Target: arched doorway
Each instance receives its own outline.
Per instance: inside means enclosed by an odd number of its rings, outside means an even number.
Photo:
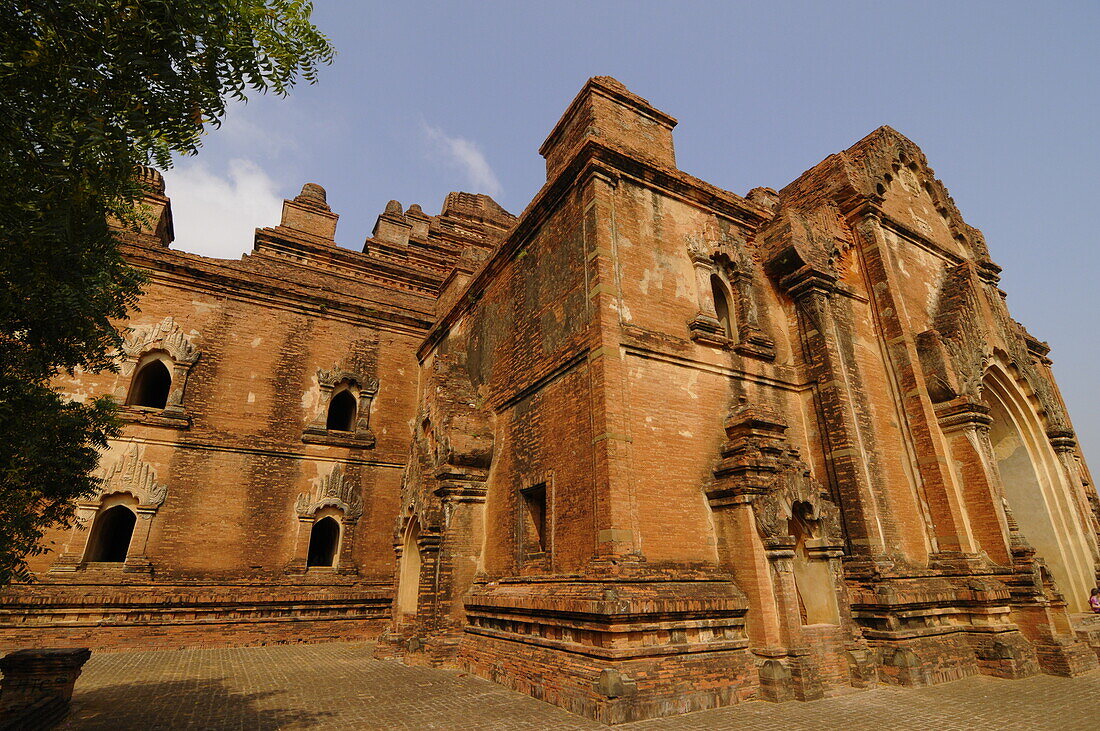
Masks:
[[[401,615],[416,615],[419,592],[420,574],[422,561],[418,543],[420,529],[418,519],[414,516],[409,522],[405,532],[400,563],[398,595],[398,610]]]
[[[307,557],[307,567],[330,567],[334,565],[340,538],[340,527],[336,519],[331,516],[327,516],[315,521],[311,529],[309,547]]]
[[[1039,557],[1044,560],[1066,600],[1070,611],[1084,611],[1089,591],[1095,584],[1087,540],[1073,501],[1071,489],[1057,456],[1050,445],[1038,413],[1008,373],[993,369],[984,380],[983,399],[991,411],[990,441],[1008,505],[1022,534],[1035,548]]]
[[[102,511],[95,519],[89,539],[85,560],[89,562],[121,563],[125,561],[136,522],[136,514],[124,505],[116,505]]]

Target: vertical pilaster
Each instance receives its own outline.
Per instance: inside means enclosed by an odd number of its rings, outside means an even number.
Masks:
[[[155,506],[140,505],[135,508],[137,517],[125,561],[122,570],[127,573],[152,573],[152,565],[146,554],[152,522],[157,510]]]
[[[737,585],[744,593],[748,602],[746,629],[753,648],[773,649],[782,647],[784,643],[780,618],[777,609],[770,562],[758,532],[750,496],[711,498],[710,503],[713,511],[720,566],[732,573]]]
[[[992,421],[987,407],[964,399],[957,399],[936,406],[940,427],[949,444],[952,459],[958,471],[972,532],[977,543],[996,563],[1007,566],[1012,564],[1009,527],[1004,508],[1003,487],[990,438],[989,428]]]
[[[589,354],[589,370],[591,381],[594,462],[595,466],[596,535],[595,550],[597,561],[614,563],[623,560],[639,560],[642,554],[630,455],[631,443],[626,385],[627,374],[621,353],[621,327],[622,295],[618,275],[618,246],[615,213],[616,179],[596,171],[588,179],[584,188],[584,239],[588,258],[587,279],[589,306],[595,326],[593,345]]]
[[[836,277],[804,267],[783,278],[782,284],[795,302],[799,318],[799,329],[809,374],[816,386],[815,395],[822,426],[820,432],[835,500],[842,508],[841,514],[851,555],[866,560],[879,560],[886,555],[886,539],[883,526],[879,519],[880,507],[871,486],[859,437],[843,360],[838,346],[831,299]]]
[[[1097,542],[1100,537],[1100,520],[1087,496],[1088,486],[1082,473],[1081,465],[1077,457],[1077,441],[1071,431],[1048,434],[1052,446],[1065,473],[1076,510],[1082,523],[1086,528],[1087,542],[1093,563],[1098,564],[1097,575],[1100,576],[1100,547]]]
[[[345,516],[341,522],[341,539],[339,549],[339,555],[336,562],[336,573],[346,575],[358,575],[358,567],[354,559],[355,533],[357,525],[357,518],[350,518]]]
[[[967,520],[963,499],[950,471],[948,457],[935,433],[936,419],[930,398],[925,387],[914,338],[904,319],[904,305],[899,299],[899,293],[903,291],[889,258],[888,247],[878,217],[872,212],[865,213],[855,226],[860,242],[860,251],[870,286],[875,318],[884,343],[887,365],[896,381],[901,409],[915,452],[916,469],[919,476],[917,490],[928,512],[934,552],[974,554],[976,550]]]
[[[308,550],[312,528],[315,521],[315,516],[298,514],[298,528],[295,543],[294,556],[284,569],[288,574],[304,574],[307,569]]]
[[[64,573],[76,571],[82,562],[86,550],[91,528],[98,508],[97,504],[77,504],[74,517],[67,541],[60,555],[50,568],[48,573]]]

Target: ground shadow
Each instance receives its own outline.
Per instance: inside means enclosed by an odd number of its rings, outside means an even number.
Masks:
[[[294,707],[272,708],[270,701],[259,707],[260,702],[285,693],[280,691],[238,692],[229,687],[223,679],[204,678],[200,679],[125,683],[82,690],[78,681],[70,713],[58,729],[143,729],[166,728],[229,729],[260,729],[305,728],[317,726],[335,713]]]

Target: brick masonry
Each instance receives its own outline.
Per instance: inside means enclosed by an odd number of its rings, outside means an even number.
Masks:
[[[1100,504],[1050,369],[1049,348],[1012,319],[985,239],[963,217],[915,144],[886,126],[818,164],[780,191],[759,187],[740,197],[676,169],[671,117],[607,76],[587,82],[543,144],[548,180],[518,219],[481,194],[451,193],[437,217],[391,201],[359,253],[335,245],[336,217],[314,183],[285,204],[280,226],[257,230],[254,252],[235,263],[170,250],[171,208],[158,175],[148,172],[147,229],[125,234],[125,253],[151,277],[115,374],[78,375],[57,385],[75,399],[109,393],[126,405],[126,432],[104,457],[104,492],[77,507],[84,524],[46,536],[49,552],[33,560],[39,581],[0,595],[0,644],[87,644],[112,649],[379,638],[378,655],[461,668],[606,723],[624,723],[762,699],[805,701],[878,683],[921,686],[976,676],[1080,675],[1096,668],[1098,643],[1083,604],[1100,568]],[[96,520],[120,504],[138,516],[124,562],[101,562]],[[138,375],[153,360],[164,362],[172,381],[163,406],[133,404]],[[309,565],[327,517],[340,528],[327,565]],[[353,422],[334,427],[329,408],[344,391],[356,400]]]

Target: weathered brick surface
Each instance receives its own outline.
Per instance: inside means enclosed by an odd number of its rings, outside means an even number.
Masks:
[[[258,231],[254,253],[236,263],[171,252],[168,200],[150,172],[150,230],[127,235],[126,255],[151,276],[117,375],[77,376],[57,384],[76,399],[108,392],[124,401],[136,368],[148,358],[169,358],[174,380],[164,410],[126,409],[126,432],[104,460],[113,493],[79,505],[86,518],[124,500],[140,515],[127,562],[110,568],[85,559],[86,532],[58,531],[34,565],[42,584],[12,589],[0,606],[0,641],[24,641],[32,627],[48,643],[76,635],[103,646],[205,644],[204,627],[226,644],[380,636],[378,653],[421,665],[457,665],[567,708],[616,724],[761,698],[810,700],[876,683],[922,686],[983,674],[1004,678],[1087,674],[1097,665],[1094,633],[1079,615],[1100,568],[1100,504],[1050,369],[1049,348],[1012,319],[983,235],[967,223],[915,144],[886,126],[816,165],[783,189],[730,193],[676,169],[671,118],[609,77],[587,82],[542,146],[548,181],[517,219],[484,196],[452,192],[438,217],[390,202],[360,254],[334,245],[335,217],[315,184],[286,204],[281,226]],[[334,569],[306,569],[312,521],[339,517],[343,535]],[[325,409],[339,388],[353,389],[364,409],[350,429],[330,434]]]

